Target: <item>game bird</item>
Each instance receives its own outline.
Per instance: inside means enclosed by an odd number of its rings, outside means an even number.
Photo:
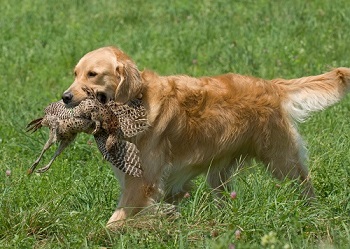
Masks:
[[[27,131],[34,132],[45,125],[50,129],[48,141],[45,144],[39,156],[29,169],[28,174],[33,173],[45,152],[56,142],[60,143],[58,148],[49,162],[46,166],[39,169],[35,172],[42,173],[48,170],[54,161],[62,152],[76,137],[78,133],[82,132],[94,135],[97,146],[104,158],[108,161],[115,167],[126,173],[135,177],[142,177],[142,172],[139,151],[135,145],[124,139],[132,137],[143,131],[147,130],[148,125],[146,117],[146,112],[141,100],[137,99],[132,100],[123,105],[110,101],[106,104],[101,103],[92,90],[86,88],[85,90],[88,94],[88,98],[84,100],[77,106],[73,108],[66,108],[65,104],[61,101],[55,102],[48,105],[45,109],[45,116],[34,120],[28,124]]]

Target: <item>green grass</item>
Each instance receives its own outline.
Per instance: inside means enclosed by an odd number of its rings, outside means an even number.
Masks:
[[[231,243],[238,248],[348,248],[350,244],[350,118],[350,97],[326,111],[316,114],[300,127],[309,149],[309,166],[318,197],[314,204],[308,206],[299,196],[300,188],[292,182],[277,182],[256,162],[247,169],[236,172],[232,186],[238,197],[233,201],[227,196],[217,204],[201,177],[197,181],[198,187],[179,206],[180,218],[149,217],[145,220],[130,221],[131,225],[117,232],[106,231],[104,226],[115,207],[119,191],[119,186],[107,164],[98,152],[91,137],[83,135],[58,158],[50,171],[42,175],[27,176],[26,171],[38,155],[47,137],[47,129],[32,135],[25,133],[25,126],[30,120],[39,117],[47,104],[60,98],[61,93],[73,82],[72,69],[82,55],[91,50],[106,45],[118,45],[135,60],[140,69],[149,68],[163,74],[211,75],[234,72],[266,78],[284,77],[289,78],[322,73],[333,67],[350,66],[350,11],[347,0],[243,1],[193,1],[87,0],[57,1],[21,0],[2,0],[0,20],[0,210],[0,248],[96,248],[101,247],[124,248],[228,248]],[[234,238],[236,229],[242,230],[241,239]],[[270,232],[270,243],[262,245]],[[11,176],[6,176],[6,170],[11,170]],[[53,154],[52,149],[45,158]]]

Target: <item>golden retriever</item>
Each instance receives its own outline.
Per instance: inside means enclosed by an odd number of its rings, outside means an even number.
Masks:
[[[282,180],[286,177],[300,180],[305,188],[304,194],[308,197],[314,197],[314,192],[307,169],[304,164],[305,154],[302,140],[297,130],[296,121],[302,121],[313,111],[321,110],[337,102],[350,90],[350,68],[338,68],[320,75],[288,80],[280,79],[268,80],[231,73],[217,76],[196,78],[183,75],[173,76],[160,76],[150,71],[139,71],[133,61],[120,49],[113,47],[104,47],[88,53],[81,58],[75,68],[75,81],[63,94],[62,99],[69,106],[75,106],[87,96],[82,89],[86,86],[94,89],[102,102],[113,100],[119,103],[124,103],[134,98],[141,98],[147,111],[147,116],[150,126],[149,130],[131,139],[139,149],[144,172],[141,178],[132,177],[114,169],[122,188],[119,204],[107,224],[123,220],[162,198],[170,202],[182,197],[191,188],[191,179],[203,173],[207,173],[207,183],[219,193],[223,190],[232,173],[242,158],[247,159],[254,158],[262,162],[275,177]]]

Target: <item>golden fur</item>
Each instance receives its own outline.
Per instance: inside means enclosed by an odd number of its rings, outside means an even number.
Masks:
[[[314,193],[308,172],[304,164],[304,156],[303,143],[294,121],[304,120],[310,112],[321,110],[338,101],[350,90],[350,68],[339,68],[321,75],[289,80],[280,79],[268,80],[235,74],[228,74],[211,77],[194,78],[187,76],[160,76],[150,71],[140,72],[132,60],[119,49],[112,47],[104,47],[88,53],[80,60],[75,69],[75,80],[63,95],[66,105],[75,105],[87,97],[82,86],[88,86],[104,96],[104,100],[113,99],[118,102],[123,103],[135,97],[142,98],[146,108],[150,127],[148,131],[132,139],[140,151],[144,177],[135,178],[114,170],[123,189],[118,206],[107,224],[125,219],[162,198],[169,201],[174,201],[189,190],[193,178],[202,173],[207,173],[207,183],[218,192],[223,189],[233,170],[241,159],[255,158],[265,164],[274,176],[281,180],[285,178],[298,179],[305,185],[305,196],[313,197]]]

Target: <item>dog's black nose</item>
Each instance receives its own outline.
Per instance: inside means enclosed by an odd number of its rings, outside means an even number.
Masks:
[[[73,97],[73,94],[70,92],[64,92],[62,96],[62,99],[65,104],[69,104],[71,101]]]

